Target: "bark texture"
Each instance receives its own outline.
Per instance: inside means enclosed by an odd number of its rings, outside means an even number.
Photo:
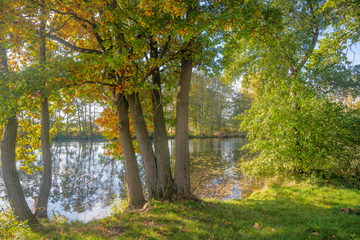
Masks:
[[[148,133],[140,102],[139,99],[138,93],[133,93],[126,96],[130,106],[130,111],[136,135],[136,138],[138,142],[141,155],[145,170],[148,189],[149,199],[156,197],[157,175],[157,165],[152,146],[151,140]]]
[[[24,196],[20,183],[17,172],[15,160],[16,156],[16,140],[18,124],[16,116],[14,116],[8,119],[8,123],[4,125],[3,137],[1,143],[1,159],[3,176],[6,190],[12,210],[13,210],[16,217],[21,221],[29,220],[29,222],[33,222],[35,220],[35,216],[34,216],[29,208]]]
[[[42,218],[47,218],[47,205],[52,183],[52,169],[51,150],[49,133],[50,129],[50,120],[48,103],[48,99],[44,98],[43,102],[41,104],[41,143],[43,166],[42,177],[42,181],[40,187],[35,210],[35,215]]]
[[[176,121],[175,144],[175,155],[176,159],[175,168],[175,183],[177,195],[182,195],[191,194],[190,189],[190,159],[188,139],[188,112],[189,92],[192,73],[192,59],[190,58],[183,57],[181,61],[181,67],[180,76],[177,95],[176,114]]]
[[[120,140],[123,153],[125,161],[125,167],[126,171],[125,176],[125,181],[127,186],[129,197],[129,204],[128,208],[135,208],[142,207],[146,202],[144,197],[136,158],[131,139],[129,124],[128,112],[129,106],[127,101],[123,95],[119,93],[113,93],[113,101],[116,108],[116,112],[119,120],[118,127]]]
[[[175,193],[174,182],[172,177],[170,161],[170,156],[168,144],[167,130],[166,128],[162,102],[161,95],[161,80],[160,76],[159,69],[157,69],[156,73],[152,75],[152,80],[153,84],[157,87],[152,90],[153,113],[154,129],[154,140],[155,156],[157,164],[158,176],[157,181],[156,198],[170,199],[171,195]]]

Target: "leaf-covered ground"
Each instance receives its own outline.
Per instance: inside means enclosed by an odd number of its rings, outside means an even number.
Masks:
[[[243,200],[218,201],[212,200],[197,201],[187,200],[182,200],[175,202],[150,202],[145,210],[135,212],[121,213],[115,211],[112,215],[106,218],[92,221],[88,223],[76,222],[67,223],[53,221],[49,223],[44,222],[22,230],[20,238],[27,239],[360,239],[360,191],[356,189],[350,189],[328,186],[314,186],[302,184],[294,184],[280,187],[275,186],[269,187],[265,190],[255,193]],[[7,232],[9,238],[15,236],[16,231]],[[0,234],[6,235],[6,228],[0,229]]]

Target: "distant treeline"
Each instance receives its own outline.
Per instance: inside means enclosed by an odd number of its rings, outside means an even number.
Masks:
[[[241,121],[240,116],[247,110],[251,108],[252,102],[252,94],[236,90],[229,85],[224,83],[217,77],[210,77],[200,72],[193,73],[192,82],[189,99],[189,138],[200,137],[243,137],[247,134],[243,132],[239,132],[239,126]],[[74,99],[72,111],[67,113],[56,111],[51,121],[53,128],[53,140],[75,140],[98,139],[104,139],[103,134],[103,129],[95,120],[100,116],[101,106],[96,103],[89,103]],[[175,138],[175,104],[170,100],[176,94],[170,92],[166,98],[166,110],[168,133],[169,138]],[[153,137],[153,128],[149,129],[150,137]],[[57,119],[61,124],[55,124]],[[135,133],[132,137],[136,138]]]

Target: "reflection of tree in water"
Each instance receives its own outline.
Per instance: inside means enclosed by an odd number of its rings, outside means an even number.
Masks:
[[[109,205],[114,199],[117,192],[115,189],[116,185],[116,181],[117,173],[116,164],[118,164],[118,162],[114,160],[109,160],[111,161],[107,162],[108,167],[105,170],[105,167],[103,171],[100,179],[103,179],[103,176],[107,176],[105,181],[99,182],[102,180],[98,180],[98,181],[97,185],[101,184],[101,188],[102,194],[99,195],[98,200],[98,201],[102,203],[102,207],[105,207]]]
[[[121,163],[112,159],[102,155],[103,150],[101,148],[99,154],[99,143],[89,143],[83,142],[74,146],[78,149],[67,151],[66,164],[59,164],[58,172],[61,192],[60,190],[57,197],[65,211],[74,211],[80,213],[86,211],[91,211],[96,204],[100,203],[104,207],[108,206],[113,197],[117,191],[115,181],[123,181],[120,179],[115,179],[116,173],[123,167]]]
[[[62,150],[65,154],[61,154],[56,157],[56,163],[54,169],[54,182],[57,182],[57,187],[53,187],[53,200],[60,203],[64,211],[76,212],[78,213],[92,211],[94,207],[99,204],[104,208],[110,205],[113,201],[115,197],[126,198],[126,187],[124,183],[125,170],[123,162],[103,155],[104,151],[102,147],[105,143],[87,142],[79,143],[65,143],[56,147]],[[145,173],[139,160],[140,175],[145,184]]]
[[[206,152],[201,153],[197,154],[197,158],[192,158],[192,166],[191,171],[192,181],[192,185],[194,189],[194,194],[195,194],[202,198],[210,198],[225,199],[231,197],[238,197],[239,193],[237,194],[233,192],[237,190],[236,185],[240,186],[240,171],[236,167],[233,160],[236,155],[229,153],[224,153],[220,150],[217,151],[212,153]],[[238,195],[236,196],[230,196],[232,195]]]
[[[60,212],[74,212],[81,213],[87,211],[92,211],[95,205],[100,204],[102,208],[109,206],[116,195],[124,196],[124,167],[123,163],[103,155],[104,151],[102,147],[105,143],[87,142],[57,142],[52,145],[53,175],[52,187],[49,200],[49,209],[53,205],[61,205]],[[25,196],[28,199],[35,198],[38,193],[41,177],[41,172],[36,172],[32,175],[28,175],[20,170],[19,175],[24,191]],[[6,198],[5,187],[1,190],[1,197]],[[41,158],[36,164],[41,166]],[[3,180],[1,177],[0,186],[3,186]]]
[[[126,199],[126,187],[124,182],[125,170],[123,162],[103,155],[105,142],[56,142],[52,144],[53,170],[53,178],[52,187],[49,200],[49,209],[55,209],[62,214],[66,212],[87,213],[107,207],[113,201],[114,197]],[[247,142],[240,139],[194,139],[189,141],[190,145],[191,161],[191,179],[195,194],[202,198],[214,198],[223,199],[240,197],[241,191],[245,192],[244,181],[241,177],[238,167],[238,161],[244,152],[238,150]],[[24,191],[26,197],[30,199],[37,196],[40,184],[41,176],[41,172],[37,172],[32,175],[19,171],[19,175]],[[144,191],[146,191],[145,178],[145,174],[140,155],[138,157],[138,163]],[[1,197],[5,197],[5,189],[2,177],[0,178]],[[174,149],[175,145],[171,139],[168,144],[172,152],[172,160],[174,160]],[[36,164],[41,166],[41,158]],[[172,162],[172,168],[174,168],[174,162]]]
[[[242,192],[245,187],[238,164],[239,159],[244,156],[245,152],[238,150],[247,142],[240,139],[205,139],[203,140],[195,139],[190,141],[191,163],[191,183],[194,190],[194,194],[202,198],[211,198],[222,199],[237,198],[241,197]]]

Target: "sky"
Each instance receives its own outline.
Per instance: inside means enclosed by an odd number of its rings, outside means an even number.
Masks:
[[[351,49],[348,49],[347,52],[347,56],[350,61],[353,62],[354,65],[360,64],[360,45],[358,44],[351,47]]]

